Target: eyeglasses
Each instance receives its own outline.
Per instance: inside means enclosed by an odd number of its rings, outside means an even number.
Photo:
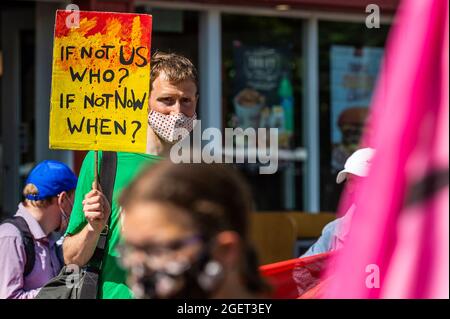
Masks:
[[[176,255],[181,249],[193,244],[205,242],[204,241],[201,235],[193,235],[185,238],[176,240],[163,244],[148,244],[140,246],[134,246],[123,243],[119,243],[116,247],[116,249],[120,256],[119,255],[120,264],[125,268],[131,268],[138,263],[143,263],[151,267],[159,262],[156,261],[176,259]]]

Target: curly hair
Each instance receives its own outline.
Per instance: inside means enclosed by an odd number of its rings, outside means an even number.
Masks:
[[[183,56],[173,53],[169,53],[158,51],[152,55],[151,60],[150,88],[152,90],[154,81],[161,73],[165,74],[170,82],[175,83],[181,82],[187,80],[193,81],[198,89],[198,75],[197,70],[191,61],[187,58]]]

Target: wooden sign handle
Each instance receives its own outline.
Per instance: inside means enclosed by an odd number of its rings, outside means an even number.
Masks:
[[[99,187],[98,186],[99,181],[98,180],[98,151],[95,151],[94,169],[94,184],[93,188],[96,190],[98,190]]]

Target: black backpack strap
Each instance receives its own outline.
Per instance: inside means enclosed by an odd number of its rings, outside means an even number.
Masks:
[[[100,172],[99,181],[103,193],[108,200],[110,205],[111,211],[107,224],[105,228],[100,235],[99,240],[97,244],[97,249],[101,250],[103,255],[104,248],[106,248],[108,235],[112,212],[112,199],[117,167],[117,152],[103,152],[101,163],[101,168]],[[100,257],[103,258],[103,256]]]
[[[117,164],[117,152],[104,151],[103,154],[101,164],[100,178],[99,181],[102,188],[103,193],[108,200],[112,210],[112,200],[115,180],[116,176]],[[108,222],[109,225],[109,220]]]
[[[15,226],[20,232],[24,246],[25,251],[26,255],[26,262],[24,268],[24,274],[23,272],[24,277],[31,273],[34,267],[35,261],[35,243],[34,238],[25,219],[19,216],[14,216],[14,217],[4,220],[3,223],[9,223]]]
[[[100,170],[99,181],[103,193],[108,200],[110,205],[111,211],[107,224],[105,228],[100,235],[95,251],[88,264],[84,281],[83,286],[80,292],[80,299],[95,299],[97,296],[99,276],[102,266],[104,253],[107,245],[110,224],[112,212],[112,199],[117,167],[117,152],[111,152],[103,151],[102,156]]]

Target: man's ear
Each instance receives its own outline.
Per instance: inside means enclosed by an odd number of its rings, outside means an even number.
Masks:
[[[212,257],[219,262],[225,267],[230,269],[235,268],[239,265],[239,263],[241,256],[241,238],[237,232],[231,231],[223,231],[217,235],[215,240],[215,244],[212,250]]]
[[[64,191],[60,193],[58,197],[57,195],[57,203],[61,208],[62,204],[68,195],[66,191]]]

